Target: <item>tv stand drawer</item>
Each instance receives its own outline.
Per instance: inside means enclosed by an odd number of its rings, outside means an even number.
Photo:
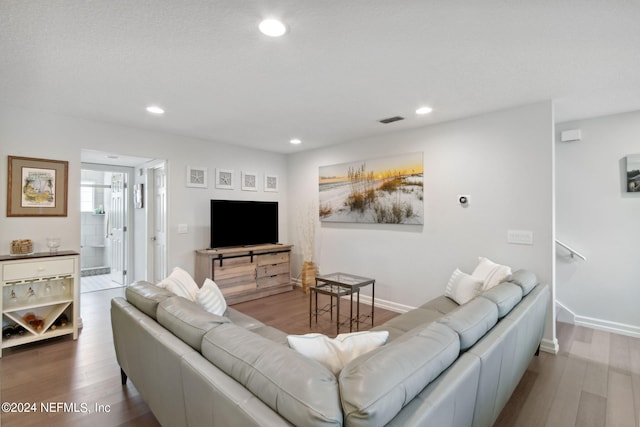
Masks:
[[[257,283],[257,289],[288,284],[290,283],[290,276],[288,272],[287,273],[275,275],[267,277],[258,278],[256,283]]]
[[[268,277],[272,276],[287,273],[285,274],[290,274],[290,266],[288,262],[284,263],[270,265],[262,266],[257,267],[256,272],[256,277],[259,278]]]
[[[257,262],[258,266],[262,266],[274,264],[285,263],[289,263],[289,258],[290,252],[277,252],[275,253],[262,254],[257,256]]]

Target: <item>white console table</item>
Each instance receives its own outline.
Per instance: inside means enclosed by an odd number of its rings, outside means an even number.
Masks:
[[[72,335],[74,340],[77,339],[80,324],[79,301],[79,253],[70,251],[61,251],[57,253],[37,253],[30,255],[9,256],[5,255],[0,256],[0,281],[2,285],[2,293],[0,297],[0,305],[2,309],[2,327],[17,325],[21,327],[20,332],[9,336],[2,335],[2,349],[59,336]],[[24,319],[26,315],[31,313],[37,317],[39,323],[35,326]],[[64,313],[69,321],[64,325],[56,325],[56,321]]]

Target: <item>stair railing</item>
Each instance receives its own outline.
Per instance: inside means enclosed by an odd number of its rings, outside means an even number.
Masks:
[[[586,261],[586,257],[577,251],[566,244],[556,239],[554,242],[568,251],[571,258],[574,258],[574,256],[578,256],[577,257],[582,259],[582,260]]]

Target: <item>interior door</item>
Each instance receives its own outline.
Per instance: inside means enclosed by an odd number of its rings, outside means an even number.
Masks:
[[[153,206],[152,225],[153,229],[151,238],[153,271],[153,282],[157,283],[162,280],[167,276],[166,267],[166,247],[167,243],[166,232],[166,226],[167,204],[166,197],[167,193],[166,172],[163,164],[153,169]]]
[[[126,175],[123,173],[113,173],[111,183],[111,193],[110,210],[108,213],[108,230],[111,246],[110,250],[111,260],[111,280],[122,285],[125,284],[126,265],[125,258],[126,254],[125,249],[126,217]]]

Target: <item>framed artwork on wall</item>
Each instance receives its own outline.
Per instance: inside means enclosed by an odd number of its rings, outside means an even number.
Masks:
[[[187,187],[206,188],[208,187],[207,178],[207,168],[203,167],[187,166],[186,185]]]
[[[269,192],[278,192],[279,190],[279,182],[278,177],[277,175],[269,174],[265,174],[264,185],[264,191]]]
[[[219,189],[233,189],[233,178],[234,172],[233,170],[216,168],[216,178],[215,187]]]
[[[141,183],[139,184],[135,184],[134,187],[134,201],[135,207],[136,209],[140,209],[144,207],[144,185],[145,184]]]
[[[64,161],[22,157],[8,156],[7,217],[28,217],[67,216],[68,168],[68,162]]]
[[[636,154],[632,155],[626,155],[626,161],[627,192],[640,192],[640,154]]]
[[[257,173],[250,171],[243,171],[241,175],[241,189],[245,191],[257,191]]]
[[[319,219],[324,222],[401,224],[423,225],[424,207],[423,170],[423,152],[405,153],[382,158],[361,160],[352,162],[319,167]]]

